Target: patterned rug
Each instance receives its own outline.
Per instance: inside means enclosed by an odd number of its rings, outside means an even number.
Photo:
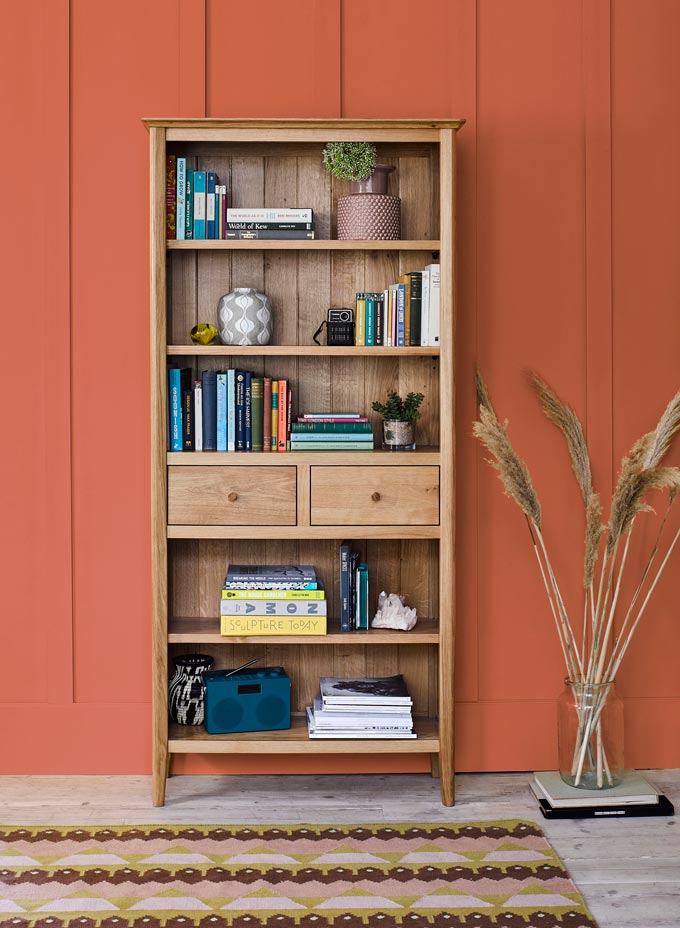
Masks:
[[[304,928],[438,928],[463,925],[479,928],[594,928],[595,924],[554,850],[536,825],[521,820],[462,824],[424,824],[252,826],[0,827],[0,927],[5,928]]]

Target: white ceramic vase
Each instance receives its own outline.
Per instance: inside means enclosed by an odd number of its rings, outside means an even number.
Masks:
[[[267,296],[253,288],[236,288],[231,292],[224,295],[219,300],[217,310],[217,320],[220,341],[226,345],[242,346],[267,345],[271,340],[273,319],[271,302]]]

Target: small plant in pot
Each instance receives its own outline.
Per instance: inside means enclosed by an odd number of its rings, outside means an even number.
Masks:
[[[387,180],[390,173],[395,170],[393,165],[377,164],[377,150],[375,144],[368,142],[328,142],[323,153],[323,162],[330,174],[340,179],[351,181],[351,196],[338,197],[338,239],[376,240],[400,239],[400,198],[387,194]]]
[[[390,389],[387,396],[387,402],[383,404],[377,401],[372,403],[372,409],[383,416],[383,437],[382,446],[384,450],[403,451],[410,451],[415,450],[415,423],[421,416],[419,409],[424,399],[424,394],[412,392],[408,393],[405,400],[394,391]]]

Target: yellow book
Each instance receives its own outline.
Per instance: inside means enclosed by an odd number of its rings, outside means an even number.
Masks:
[[[411,278],[407,273],[398,278],[400,284],[404,284],[405,288],[404,297],[405,295],[404,316],[404,345],[409,347],[410,341],[410,298]]]
[[[358,293],[356,298],[355,343],[356,346],[365,346],[365,307],[366,301],[364,293]]]
[[[221,616],[221,636],[284,636],[297,635],[302,636],[323,635],[327,634],[327,624],[325,616],[231,616]]]
[[[321,600],[325,600],[325,591],[321,589],[313,590],[242,590],[222,589],[222,599],[247,600],[295,600],[300,601]]]

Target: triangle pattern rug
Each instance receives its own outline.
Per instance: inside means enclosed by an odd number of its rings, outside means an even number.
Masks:
[[[5,928],[283,928],[442,928],[453,926],[489,928],[597,928],[558,857],[536,825],[522,820],[474,823],[253,826],[191,826],[29,827],[7,826],[0,828],[0,927]]]

